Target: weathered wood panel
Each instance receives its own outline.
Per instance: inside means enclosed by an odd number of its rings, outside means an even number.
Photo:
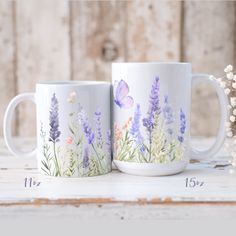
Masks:
[[[127,8],[127,27],[126,31],[127,37],[127,57],[128,61],[179,61],[180,57],[180,47],[181,25],[181,2],[167,1],[142,1],[129,1]]]
[[[48,0],[44,0],[40,1],[16,1],[16,23],[17,35],[16,39],[17,43],[17,75],[18,93],[29,91],[34,91],[35,83],[41,80],[66,80],[70,79],[70,50],[69,27],[69,7],[67,1]],[[18,134],[23,136],[34,135],[35,131],[35,111],[32,104],[22,104],[20,107],[18,121],[19,125],[18,130]]]
[[[5,111],[7,105],[11,98],[15,95],[16,91],[15,71],[14,50],[14,28],[13,23],[14,19],[13,10],[13,3],[9,1],[0,1],[0,100],[1,104],[0,109],[0,136],[3,134],[2,131],[3,115]]]
[[[0,74],[0,97],[2,104],[0,108],[2,114],[10,98],[18,93],[34,90],[35,83],[39,80],[60,80],[64,79],[85,80],[111,80],[111,61],[177,61],[182,60],[192,62],[194,72],[205,72],[213,74],[221,74],[226,64],[235,62],[236,49],[235,12],[236,2],[188,1],[183,2],[173,1],[157,1],[153,0],[141,1],[58,1],[27,1],[23,0],[14,2],[0,1],[0,51],[1,55],[0,62],[1,67]],[[218,104],[215,93],[204,84],[200,84],[193,93],[192,119],[193,135],[213,135],[216,131],[219,118]],[[19,109],[19,113],[17,121],[18,127],[18,134],[26,136],[34,134],[34,105],[28,104],[22,104]],[[0,116],[0,127],[1,129],[3,116]]]
[[[234,60],[235,45],[234,44],[235,22],[235,2],[223,1],[216,2],[210,1],[207,2],[187,1],[184,4],[184,13],[183,50],[183,60],[192,62],[194,72],[199,72],[212,74],[220,76],[222,75],[224,67],[228,64],[232,64]],[[199,84],[193,94],[192,119],[192,133],[195,135],[214,135],[217,129],[219,117],[218,101],[217,100],[214,91],[205,84]]]
[[[104,80],[111,81],[111,61],[124,60],[125,56],[125,43],[126,5],[126,1],[73,1],[71,4],[71,28],[72,38],[71,42],[72,44],[72,74],[74,80]]]

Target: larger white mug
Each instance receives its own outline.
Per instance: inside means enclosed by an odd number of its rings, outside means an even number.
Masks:
[[[112,70],[113,92],[114,95],[113,104],[114,138],[114,162],[121,171],[131,174],[153,176],[174,174],[183,171],[191,157],[199,159],[213,156],[221,148],[225,136],[224,127],[227,117],[227,100],[223,91],[215,81],[210,79],[209,76],[204,74],[192,75],[191,63],[112,63]],[[192,85],[199,81],[203,81],[207,82],[214,87],[218,95],[221,109],[221,117],[219,131],[217,135],[215,143],[207,150],[201,151],[195,150],[190,144],[190,113],[191,93]]]
[[[111,142],[110,119],[110,95],[111,87],[110,83],[93,81],[81,82],[70,81],[64,82],[49,82],[36,83],[36,93],[27,93],[21,94],[12,99],[6,111],[4,119],[4,134],[6,143],[10,151],[17,156],[33,156],[37,150],[38,169],[41,173],[52,176],[74,177],[91,176],[99,175],[107,173],[111,170]],[[25,100],[30,100],[36,103],[37,117],[37,148],[31,152],[23,152],[15,147],[11,134],[11,125],[12,115],[17,104]]]

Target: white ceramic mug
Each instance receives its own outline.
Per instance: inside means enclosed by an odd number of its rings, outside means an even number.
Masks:
[[[110,83],[104,82],[84,82],[45,82],[37,83],[36,88],[36,93],[27,93],[21,94],[12,99],[6,111],[4,121],[4,134],[6,143],[10,151],[17,156],[32,156],[37,150],[38,167],[41,173],[52,176],[76,177],[85,176],[93,176],[107,173],[111,171],[111,142],[110,119],[110,97],[111,87]],[[30,100],[36,103],[37,117],[37,149],[31,152],[23,152],[17,149],[12,141],[11,126],[12,114],[19,103],[26,100]]]
[[[122,171],[131,174],[153,176],[174,174],[182,171],[186,166],[190,158],[194,158],[199,159],[213,156],[221,147],[225,138],[224,124],[227,118],[227,100],[223,91],[215,81],[210,79],[208,75],[202,74],[192,75],[191,63],[112,63],[112,70],[113,92],[114,97],[113,102],[114,140],[113,154],[115,165]],[[207,150],[202,151],[196,150],[190,146],[190,115],[191,93],[192,85],[200,81],[204,81],[209,83],[216,91],[219,98],[221,113],[220,127],[214,144]]]

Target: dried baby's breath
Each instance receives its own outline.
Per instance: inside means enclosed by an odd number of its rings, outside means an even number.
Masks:
[[[210,76],[211,79],[215,79],[218,83],[224,90],[225,93],[228,97],[230,94],[229,100],[229,104],[227,107],[229,110],[230,114],[229,119],[225,124],[225,129],[227,138],[224,145],[225,148],[232,158],[230,162],[233,167],[236,167],[236,115],[236,75],[234,71],[233,73],[233,67],[232,65],[228,65],[224,70],[225,74],[224,76],[219,78],[215,78],[214,76]],[[231,168],[230,170],[231,173],[234,172]]]

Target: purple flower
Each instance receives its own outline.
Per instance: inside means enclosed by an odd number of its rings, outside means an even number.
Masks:
[[[93,144],[95,135],[94,134],[92,131],[92,129],[90,125],[89,124],[88,120],[87,115],[83,109],[82,109],[80,113],[79,114],[79,120],[83,127],[83,130],[86,136],[88,144]]]
[[[147,115],[147,117],[143,119],[143,126],[145,126],[149,132],[151,132],[154,126],[154,118],[155,114],[160,114],[161,110],[159,104],[159,92],[160,86],[159,81],[159,77],[156,77],[154,80],[149,98],[149,109]]]
[[[83,161],[83,168],[87,168],[89,165],[89,150],[87,146],[84,150]]]
[[[95,114],[96,130],[96,132],[97,144],[102,147],[102,138],[101,123],[101,112],[102,111],[98,110],[93,114]]]
[[[178,137],[179,142],[182,143],[184,140],[184,135],[186,128],[186,117],[182,109],[180,109],[180,127],[179,131],[180,133]]]
[[[61,133],[59,130],[59,126],[58,109],[58,101],[56,97],[55,93],[54,93],[51,99],[50,113],[49,118],[49,124],[50,128],[49,135],[49,141],[55,143],[59,141],[59,137]]]
[[[133,136],[136,143],[136,144],[140,146],[140,151],[142,152],[146,151],[145,150],[143,143],[143,138],[140,131],[140,123],[141,115],[140,106],[141,105],[137,104],[135,112],[134,117],[131,128],[130,127],[130,132],[132,136]]]
[[[112,141],[111,138],[112,140],[111,134],[111,130],[108,130],[107,133],[107,139],[106,144],[108,149],[109,157],[111,154],[112,145]]]
[[[167,95],[165,95],[164,98],[164,105],[163,109],[162,109],[165,122],[165,123],[167,127],[166,132],[171,135],[173,134],[173,131],[171,127],[170,127],[171,125],[174,121],[173,112],[171,107],[169,103],[169,100]]]

